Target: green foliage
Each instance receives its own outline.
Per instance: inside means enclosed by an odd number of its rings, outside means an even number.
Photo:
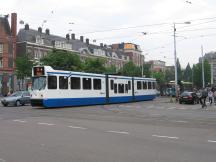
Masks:
[[[192,70],[189,63],[188,62],[186,69],[184,70],[183,79],[182,80],[191,82],[192,80]]]
[[[83,69],[85,72],[98,73],[104,73],[106,70],[105,65],[104,67],[105,63],[105,60],[103,59],[98,58],[94,59],[91,59],[89,58],[85,60],[85,63]]]
[[[168,83],[171,81],[175,80],[175,72],[174,68],[170,70],[166,70],[165,73],[165,81]]]
[[[51,66],[55,69],[62,70],[77,71],[81,71],[82,69],[82,63],[78,54],[73,52],[71,52],[60,50],[53,50],[53,51],[48,53],[48,55],[47,55],[40,60],[43,65],[47,65]]]
[[[201,86],[202,88],[202,63],[199,63],[193,66],[193,82],[195,86],[200,88]],[[204,60],[204,70],[205,82],[205,86],[209,83],[210,83],[211,76],[210,65],[207,60]]]
[[[162,72],[153,72],[152,75],[153,78],[155,78],[159,86],[161,86],[165,84],[165,74]]]
[[[182,72],[180,63],[178,57],[177,60],[177,76],[178,80],[182,80]]]
[[[141,68],[136,66],[135,65],[132,61],[130,61],[124,65],[122,69],[119,70],[121,71],[119,71],[121,75],[130,76],[141,76]]]
[[[16,75],[18,79],[23,79],[27,77],[31,77],[31,72],[33,71],[31,71],[33,66],[33,62],[31,61],[30,60],[27,56],[23,56],[25,57],[17,57],[16,60]]]
[[[114,65],[110,65],[112,66],[106,68],[106,73],[110,74],[114,74],[117,73],[117,70],[115,66]]]
[[[151,64],[143,64],[143,73],[145,76],[146,77],[151,77],[151,73],[150,68],[151,68]]]

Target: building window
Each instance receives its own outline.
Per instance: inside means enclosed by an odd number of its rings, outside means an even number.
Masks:
[[[93,83],[95,91],[96,90],[100,90],[101,88],[101,79],[93,79]]]
[[[3,59],[4,58],[0,57],[0,68],[3,68]]]
[[[9,68],[13,68],[13,58],[9,58],[8,61],[8,66]]]
[[[60,76],[59,79],[59,89],[68,89],[68,77],[62,76]]]
[[[44,44],[44,39],[40,38],[42,37],[38,35],[36,37],[36,43],[39,44]]]
[[[91,89],[91,78],[83,78],[83,89]]]
[[[80,89],[80,78],[76,77],[71,77],[71,89]]]
[[[3,52],[3,45],[4,44],[0,43],[0,54],[4,53]]]
[[[57,89],[57,77],[55,76],[48,76],[48,89]]]

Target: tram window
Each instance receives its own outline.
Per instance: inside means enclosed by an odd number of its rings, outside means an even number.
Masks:
[[[91,78],[83,78],[83,89],[91,89]]]
[[[48,89],[57,89],[57,77],[55,76],[48,76]]]
[[[141,88],[141,81],[137,81],[137,90],[140,90]]]
[[[117,84],[114,84],[114,93],[117,93]]]
[[[118,84],[118,93],[124,93],[124,84]]]
[[[155,83],[156,82],[152,82],[152,88],[155,89],[156,88]]]
[[[113,91],[114,85],[114,80],[110,80],[111,91],[112,89]]]
[[[60,76],[59,79],[59,89],[68,89],[68,77],[62,76]]]
[[[147,82],[143,81],[143,89],[147,89]]]
[[[76,77],[71,77],[71,89],[80,89],[80,78]]]
[[[95,91],[96,90],[100,90],[101,88],[101,79],[93,79],[93,83]]]
[[[151,82],[148,82],[148,89],[152,89],[152,87]]]
[[[128,81],[128,90],[131,90],[131,81]]]
[[[128,84],[125,84],[125,93],[128,93]]]

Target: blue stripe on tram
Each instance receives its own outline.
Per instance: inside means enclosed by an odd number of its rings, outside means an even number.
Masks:
[[[43,101],[43,105],[46,107],[61,107],[78,106],[91,105],[102,104],[106,104],[106,98],[104,97],[93,97],[91,98],[58,98],[44,99]],[[109,103],[118,103],[131,102],[133,101],[133,97],[131,96],[119,96],[117,97],[110,97],[109,99]],[[139,101],[152,100],[157,96],[153,95],[143,95],[141,96],[135,96],[135,101]]]

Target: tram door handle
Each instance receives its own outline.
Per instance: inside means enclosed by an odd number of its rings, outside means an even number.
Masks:
[[[134,94],[135,92],[135,94],[139,92],[135,91]]]

